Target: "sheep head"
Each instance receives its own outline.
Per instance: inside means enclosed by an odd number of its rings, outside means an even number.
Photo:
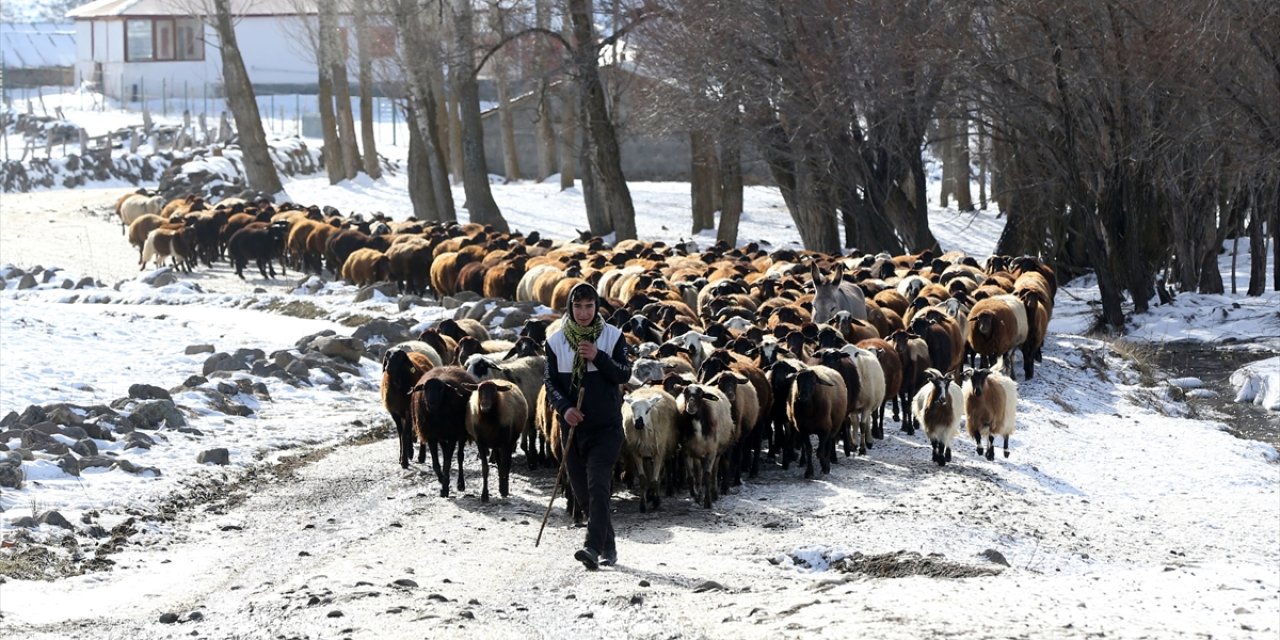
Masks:
[[[477,399],[477,404],[481,412],[488,413],[494,411],[498,406],[502,389],[495,383],[491,381],[483,381],[478,386],[475,391]]]

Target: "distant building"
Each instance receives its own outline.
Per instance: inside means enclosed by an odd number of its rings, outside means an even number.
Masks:
[[[69,85],[75,81],[73,69],[76,51],[74,26],[70,23],[34,23],[18,24],[0,23],[0,52],[3,56],[4,87],[23,87]]]
[[[67,12],[75,27],[75,81],[95,83],[105,95],[126,101],[183,96],[196,99],[221,95],[223,80],[215,29],[200,14],[213,4],[208,0],[96,0]],[[307,26],[315,24],[315,2],[291,0],[231,0],[237,39],[245,65],[256,92],[315,93],[318,75]],[[394,29],[375,27],[375,41],[394,40]],[[386,46],[374,47],[385,55],[393,51]]]

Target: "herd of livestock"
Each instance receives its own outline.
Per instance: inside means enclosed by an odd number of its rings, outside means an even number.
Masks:
[[[571,287],[584,280],[597,286],[605,319],[623,331],[635,360],[623,408],[625,446],[618,472],[639,498],[642,512],[683,487],[704,507],[765,464],[803,462],[806,479],[828,471],[841,445],[846,456],[863,455],[883,436],[886,409],[908,437],[923,429],[938,466],[952,460],[951,445],[963,422],[980,455],[993,460],[998,436],[1006,456],[1016,420],[1015,358],[1020,355],[1024,380],[1034,376],[1058,288],[1053,270],[1034,257],[993,256],[982,262],[957,252],[836,256],[807,251],[715,246],[703,251],[656,242],[622,241],[611,247],[596,237],[554,242],[536,235],[506,234],[475,224],[440,224],[343,215],[330,208],[225,200],[210,208],[199,196],[173,200],[132,192],[117,201],[117,212],[143,268],[153,262],[187,270],[227,259],[240,277],[251,261],[265,279],[275,277],[275,266],[344,279],[360,286],[393,281],[402,293],[449,295],[465,290],[499,300],[534,301],[562,312]],[[391,346],[383,356],[382,398],[399,434],[399,464],[409,468],[416,441],[421,465],[429,448],[441,495],[448,496],[455,452],[458,464],[457,488],[465,489],[462,467],[465,444],[475,442],[483,470],[482,500],[489,500],[489,464],[497,463],[500,495],[506,496],[513,454],[521,448],[530,467],[557,464],[564,430],[545,399],[543,342],[561,320],[558,313],[528,319],[514,340],[494,339],[478,320],[445,320],[423,331],[419,339]]]

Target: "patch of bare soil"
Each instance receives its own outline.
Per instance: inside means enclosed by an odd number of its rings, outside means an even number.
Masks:
[[[934,578],[968,578],[998,575],[1001,571],[995,568],[970,565],[949,561],[940,554],[931,554],[924,556],[915,552],[898,551],[892,553],[869,555],[856,553],[832,564],[832,570],[844,573],[856,574],[876,578],[900,578],[912,576],[924,576]]]

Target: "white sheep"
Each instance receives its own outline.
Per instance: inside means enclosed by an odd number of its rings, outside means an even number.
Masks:
[[[872,431],[875,416],[885,401],[886,386],[884,371],[877,356],[869,350],[852,345],[846,345],[841,349],[853,359],[858,371],[858,378],[860,383],[858,397],[848,409],[851,418],[856,415],[860,433],[859,453],[863,454],[872,444]]]
[[[676,415],[676,400],[659,386],[645,386],[634,391],[627,396],[622,408],[625,443],[625,453],[636,476],[636,490],[640,498],[640,512],[647,512],[650,502],[657,509],[663,490],[664,468],[668,459],[675,455],[679,436]]]
[[[932,460],[940,466],[944,466],[951,458],[950,444],[958,432],[963,410],[961,388],[952,379],[950,374],[945,375],[932,367],[926,370],[926,382],[913,398],[912,413],[924,429],[932,447]]]
[[[978,455],[984,455],[989,461],[994,459],[994,438],[998,435],[1003,437],[1004,457],[1009,458],[1009,438],[1015,430],[1016,422],[1017,384],[1012,379],[991,369],[969,370],[965,372],[965,381],[962,389],[967,432],[976,442]],[[984,450],[983,440],[985,436],[987,444]]]
[[[166,202],[163,196],[149,196],[141,194],[132,194],[121,201],[119,208],[119,216],[122,227],[122,232],[139,217],[146,214],[159,214]]]

